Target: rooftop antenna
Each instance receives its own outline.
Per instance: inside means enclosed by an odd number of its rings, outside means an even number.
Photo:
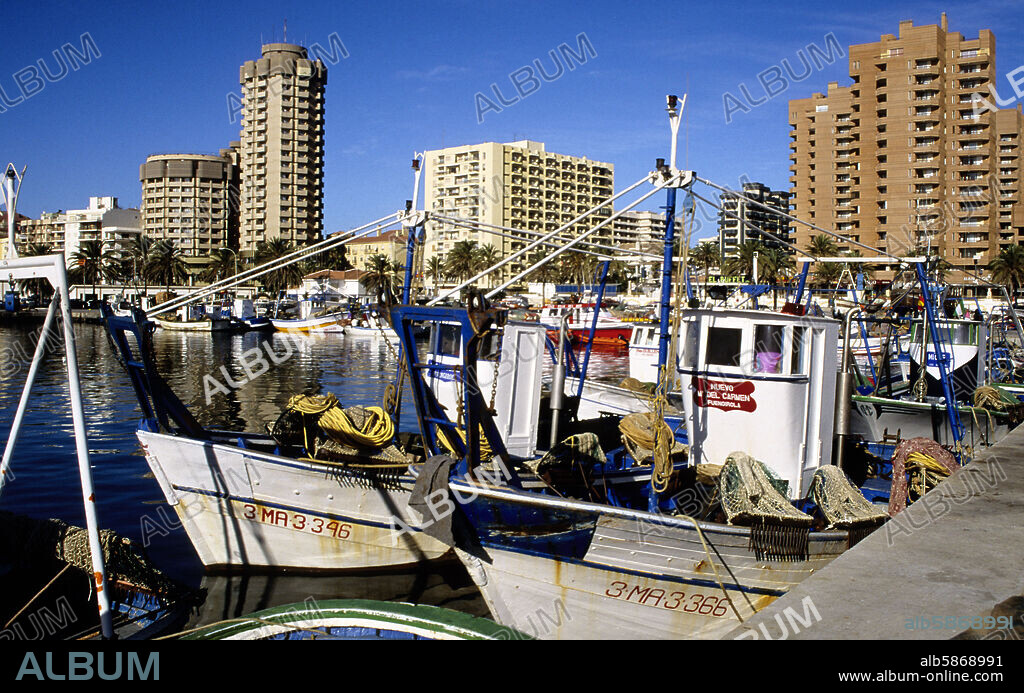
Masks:
[[[283,42],[287,44],[287,20],[285,17],[284,22],[284,33]]]

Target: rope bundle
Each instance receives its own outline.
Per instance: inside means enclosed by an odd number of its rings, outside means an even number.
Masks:
[[[347,410],[342,408],[340,402],[332,392],[322,396],[312,395],[298,395],[291,397],[285,409],[312,417],[319,426],[330,439],[343,445],[360,447],[381,448],[385,446],[394,438],[395,432],[393,418],[381,407],[351,407]],[[310,449],[309,440],[305,446]]]
[[[891,518],[906,507],[911,489],[920,497],[955,471],[958,466],[952,454],[930,439],[920,437],[904,441],[896,448],[892,460],[892,481],[888,511]],[[910,477],[909,483],[907,479],[908,473]]]

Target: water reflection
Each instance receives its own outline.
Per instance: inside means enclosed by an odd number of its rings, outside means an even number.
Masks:
[[[275,420],[291,396],[301,393],[334,392],[344,404],[378,405],[395,376],[398,360],[383,340],[329,335],[312,336],[254,332],[236,335],[157,332],[154,338],[156,363],[164,378],[204,427],[264,432],[266,424]],[[165,519],[174,517],[141,455],[135,432],[141,414],[130,384],[99,325],[75,325],[76,341],[100,524],[145,545],[150,558],[169,575],[197,586],[203,570],[183,530]],[[14,460],[15,478],[0,497],[0,508],[38,518],[56,517],[75,525],[85,526],[62,347],[57,345],[43,361]],[[461,585],[461,566],[380,577],[310,578],[276,577],[206,578],[214,621],[224,613],[235,614],[308,598],[379,598],[442,604],[480,615],[487,613],[474,587]],[[22,324],[0,326],[0,438],[6,442],[40,325]],[[615,381],[629,374],[626,351],[593,351],[590,375]],[[410,431],[417,427],[409,389],[403,397],[400,429]],[[229,379],[240,386],[220,389],[211,385],[210,378],[226,386]],[[257,354],[269,363],[265,372],[258,373]]]

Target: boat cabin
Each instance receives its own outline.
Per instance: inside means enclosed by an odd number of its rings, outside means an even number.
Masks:
[[[723,464],[732,452],[742,451],[761,461],[788,482],[790,499],[805,497],[815,469],[831,463],[835,407],[838,322],[832,319],[748,310],[699,309],[686,312],[683,318],[678,371],[681,376],[689,437],[691,463]]]

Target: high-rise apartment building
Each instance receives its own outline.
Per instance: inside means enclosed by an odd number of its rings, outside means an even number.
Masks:
[[[524,247],[540,233],[550,232],[612,196],[614,181],[613,164],[545,151],[544,143],[523,140],[509,143],[493,142],[425,151],[425,209],[433,213],[534,232],[533,235],[505,231],[511,238],[479,231],[473,231],[448,223],[435,222],[426,242],[424,259],[447,255],[458,241],[471,240],[481,245],[492,245],[503,257]],[[609,205],[566,230],[566,238],[579,234],[612,215]],[[527,265],[521,260],[506,266],[503,276],[508,277]],[[590,238],[609,240],[613,234],[610,225]]]
[[[171,240],[186,256],[205,257],[220,248],[238,249],[238,175],[236,150],[227,147],[217,155],[186,154],[152,155],[140,167],[140,179],[142,186],[142,202],[140,210],[140,221],[144,234],[153,240]]]
[[[246,61],[240,69],[243,103],[243,115],[239,158],[241,171],[240,246],[243,254],[253,255],[259,242],[280,239],[300,245],[315,242],[321,238],[323,223],[324,101],[327,69],[321,60],[309,61],[305,47],[283,43],[271,43],[263,46],[261,59]]]
[[[849,47],[849,69],[853,84],[845,88],[830,82],[827,93],[789,102],[794,216],[899,256],[923,250],[939,255],[955,268],[970,270],[983,267],[1003,248],[1024,239],[1020,168],[1021,110],[996,110],[988,86],[996,83],[995,38],[990,30],[981,30],[975,39],[948,30],[945,14],[939,25],[914,26],[912,21],[900,22],[898,36],[884,34],[879,42]],[[817,231],[796,225],[796,242],[802,249]],[[957,282],[964,277],[955,273],[950,278]]]
[[[724,192],[720,197],[719,226],[719,251],[722,258],[736,257],[739,247],[748,241],[757,241],[769,247],[776,247],[789,251],[788,247],[779,241],[791,242],[791,224],[790,220],[764,207],[789,214],[790,210],[790,193],[783,191],[774,191],[761,183],[751,182],[742,185],[742,196]],[[753,204],[750,200],[760,203],[765,206]]]

